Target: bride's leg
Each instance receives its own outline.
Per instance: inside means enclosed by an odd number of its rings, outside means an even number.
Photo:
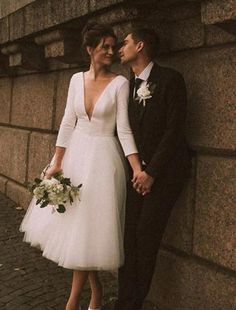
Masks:
[[[74,269],[73,274],[72,285],[70,294],[65,310],[78,310],[79,308],[79,299],[81,295],[83,288],[88,278],[89,272],[90,271],[75,271]]]
[[[89,308],[94,309],[100,309],[102,304],[102,296],[103,294],[102,289],[102,285],[99,279],[98,272],[96,271],[90,271],[89,274],[89,281],[92,292]]]

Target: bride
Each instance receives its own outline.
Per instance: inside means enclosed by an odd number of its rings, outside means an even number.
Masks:
[[[127,174],[125,156],[133,169],[133,180],[141,169],[133,136],[129,125],[127,109],[129,90],[129,81],[121,75],[116,75],[108,70],[114,59],[114,51],[117,39],[113,31],[109,26],[90,22],[83,31],[83,43],[90,57],[90,67],[88,71],[76,73],[71,78],[65,112],[60,127],[56,143],[56,150],[46,174],[48,178],[60,170],[76,185],[82,183],[80,199],[67,207],[65,213],[51,213],[50,206],[42,209],[37,206],[35,198],[32,199],[26,214],[21,224],[20,230],[24,233],[24,241],[43,250],[42,255],[55,262],[60,266],[73,270],[73,277],[71,291],[65,310],[78,310],[81,294],[84,286],[88,279],[91,289],[91,297],[89,309],[100,309],[102,304],[102,287],[98,275],[98,270],[113,270],[118,268],[124,263],[123,240]]]

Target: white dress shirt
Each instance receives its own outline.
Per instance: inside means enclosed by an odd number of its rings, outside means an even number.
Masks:
[[[154,63],[152,60],[146,67],[138,76],[136,75],[135,74],[135,78],[139,78],[145,81],[147,81],[148,78],[153,67]]]
[[[140,88],[142,84],[147,81],[148,78],[153,67],[154,63],[152,60],[146,67],[138,76],[136,75],[135,74],[135,78],[139,78],[143,80],[144,81],[140,84]],[[133,98],[135,95],[135,88],[133,92]]]

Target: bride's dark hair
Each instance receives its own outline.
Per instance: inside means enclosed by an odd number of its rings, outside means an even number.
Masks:
[[[117,38],[111,26],[108,25],[95,22],[90,22],[83,28],[82,32],[83,46],[84,48],[88,47],[92,47],[95,48],[100,42],[103,38],[108,37],[113,37],[117,42]]]

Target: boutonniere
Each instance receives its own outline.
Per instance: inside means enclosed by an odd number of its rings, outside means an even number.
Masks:
[[[149,83],[145,81],[145,82],[142,83],[140,87],[137,91],[137,97],[134,99],[139,101],[139,105],[141,102],[144,108],[146,105],[146,100],[152,98],[152,96],[156,87],[156,84],[149,82]]]

